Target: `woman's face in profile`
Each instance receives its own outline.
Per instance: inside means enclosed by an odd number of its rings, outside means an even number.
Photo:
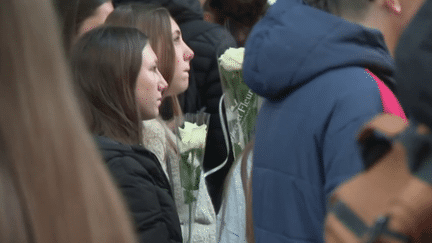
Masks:
[[[177,95],[182,93],[186,91],[189,85],[189,81],[190,61],[194,58],[194,53],[187,45],[183,40],[182,37],[181,31],[178,25],[171,16],[170,18],[171,26],[171,30],[175,54],[174,74],[169,89],[168,88],[163,96],[168,96]]]
[[[156,55],[153,50],[148,43],[143,49],[142,58],[142,65],[140,71],[138,75],[136,86],[136,95],[138,106],[142,116],[143,120],[154,119],[159,115],[159,107],[161,104],[162,96],[162,92],[168,85],[167,83],[159,71],[157,67],[157,59]]]
[[[80,36],[87,32],[88,31],[103,24],[108,16],[114,9],[112,2],[113,1],[107,1],[101,5],[96,9],[94,14],[83,21],[79,29],[77,35]]]

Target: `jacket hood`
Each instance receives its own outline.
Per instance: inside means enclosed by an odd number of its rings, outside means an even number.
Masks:
[[[378,30],[366,28],[320,10],[311,7],[299,0],[285,0],[276,2],[268,11],[266,15],[254,28],[246,44],[244,65],[243,66],[245,82],[252,90],[261,96],[272,99],[285,95],[308,82],[318,75],[329,70],[349,66],[358,66],[367,68],[381,79],[393,90],[394,83],[391,77],[394,71],[394,62],[388,51],[382,35]]]
[[[168,9],[172,16],[176,21],[179,25],[185,22],[198,19],[203,19],[203,11],[199,2],[199,0],[138,0],[140,1],[134,0],[114,0],[113,2],[115,6],[119,4],[130,2],[134,2],[134,1],[146,4],[155,4],[160,5]]]

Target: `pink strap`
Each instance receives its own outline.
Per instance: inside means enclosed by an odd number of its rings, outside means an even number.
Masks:
[[[372,76],[376,82],[378,86],[383,106],[383,109],[384,113],[385,113],[401,117],[404,121],[406,123],[407,123],[407,119],[405,113],[402,108],[399,102],[393,93],[385,84],[382,80],[381,80],[374,74],[367,69],[366,68],[366,72]]]

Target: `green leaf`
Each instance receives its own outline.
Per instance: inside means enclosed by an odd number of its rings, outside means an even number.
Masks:
[[[203,157],[204,149],[197,149],[196,152],[196,157],[200,160],[201,160],[203,159],[202,155]]]
[[[182,159],[180,162],[180,166],[181,182],[182,187],[189,190],[193,188],[193,184],[192,183],[191,178],[193,174],[193,169],[192,167],[187,161]]]
[[[233,144],[234,156],[236,162],[239,156],[242,152],[242,149],[240,145],[238,144]]]
[[[189,152],[185,152],[181,154],[181,160],[187,162],[187,160],[189,156]]]
[[[193,194],[192,191],[185,190],[184,192],[185,204],[190,204],[194,202],[195,200],[196,202],[196,199]]]

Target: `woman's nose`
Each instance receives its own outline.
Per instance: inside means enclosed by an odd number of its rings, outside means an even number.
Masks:
[[[162,91],[168,88],[168,84],[167,82],[161,74],[160,72],[159,74],[160,80],[159,84],[160,83],[159,89],[161,90],[159,91]]]
[[[186,49],[184,53],[184,60],[187,61],[191,61],[194,57],[194,53],[185,43]]]

